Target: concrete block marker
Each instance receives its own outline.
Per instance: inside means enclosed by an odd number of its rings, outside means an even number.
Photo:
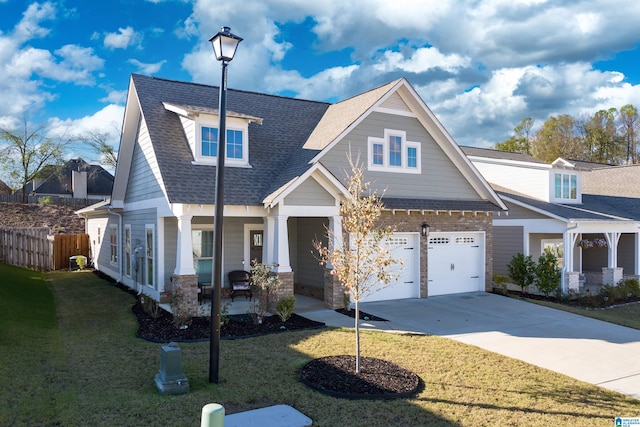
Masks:
[[[155,377],[155,382],[158,389],[162,394],[184,394],[189,392],[189,384],[186,375],[183,371],[181,359],[181,350],[177,344],[173,342],[161,348],[161,363],[160,370]]]

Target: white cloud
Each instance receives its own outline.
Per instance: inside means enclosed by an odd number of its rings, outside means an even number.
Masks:
[[[129,59],[127,62],[137,67],[138,72],[145,74],[156,74],[167,61],[163,60],[155,63],[144,63],[138,60],[134,59]]]
[[[75,84],[85,85],[94,83],[93,73],[103,68],[105,62],[96,55],[92,49],[74,45],[64,45],[52,51],[45,49],[33,47],[42,38],[49,34],[49,29],[43,26],[44,22],[51,20],[56,17],[56,8],[51,2],[41,3],[33,3],[24,12],[22,18],[11,31],[0,33],[0,91],[2,98],[0,105],[0,122],[8,123],[26,116],[32,116],[48,102],[56,98],[52,90],[57,82],[71,82]]]
[[[462,68],[469,67],[471,60],[467,57],[463,57],[457,54],[445,55],[439,52],[437,48],[429,47],[414,50],[407,59],[401,52],[391,51],[384,52],[383,60],[373,64],[373,69],[379,72],[384,72],[401,70],[410,73],[418,73],[437,68],[453,73]]]
[[[141,34],[135,31],[130,25],[125,28],[119,28],[118,32],[112,33],[106,33],[104,39],[104,46],[110,49],[125,49],[131,46],[135,46],[139,44],[142,38]]]

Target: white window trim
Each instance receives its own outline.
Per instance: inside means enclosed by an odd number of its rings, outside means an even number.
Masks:
[[[417,174],[421,174],[421,142],[407,141],[405,131],[388,129],[384,129],[384,138],[372,137],[368,137],[368,171],[388,172]],[[393,166],[389,164],[389,138],[392,136],[400,136],[402,141],[401,166]],[[373,148],[374,144],[380,144],[383,148],[383,165],[374,164],[373,159]],[[408,148],[416,148],[416,167],[408,167]]]
[[[157,282],[156,277],[157,259],[156,255],[155,240],[155,228],[154,224],[145,224],[145,236],[144,240],[145,244],[144,261],[144,285],[156,289]],[[150,230],[152,233],[152,256],[151,258],[153,262],[152,271],[151,284],[149,284],[148,269],[148,259],[147,234]]]
[[[116,224],[111,224],[109,227],[109,257],[111,266],[118,266],[119,250],[119,246],[118,225]],[[114,247],[115,245],[115,261],[112,256]],[[115,242],[112,242],[112,236],[115,237]]]
[[[133,265],[133,258],[131,232],[131,224],[125,224],[124,229],[125,227],[124,239],[125,239],[123,248],[125,253],[124,264],[125,273],[125,277],[130,278],[132,277]],[[128,254],[129,262],[128,267],[126,264],[126,260]],[[128,250],[127,249],[127,236],[129,245]],[[128,274],[126,273],[128,269]]]
[[[231,158],[228,157],[228,150],[225,150],[225,166],[240,167],[249,167],[249,154],[248,131],[248,125],[241,122],[237,123],[233,122],[229,123],[229,118],[226,127],[227,131],[242,131],[242,136],[243,156],[241,159]],[[217,156],[202,156],[202,128],[205,127],[218,129],[219,124],[212,121],[206,121],[200,120],[196,122],[195,147],[196,151],[195,156],[196,162],[194,163],[216,165],[217,163]]]
[[[551,184],[551,189],[550,200],[555,202],[564,203],[570,202],[577,203],[581,202],[581,183],[580,174],[563,171],[559,171],[555,170],[557,171],[552,171]],[[569,198],[562,197],[564,186],[565,185],[561,184],[561,197],[556,197],[556,193],[555,180],[558,173],[561,177],[561,183],[563,183],[563,176],[565,175],[569,176]],[[571,192],[571,184],[570,184],[572,176],[576,178],[576,198],[570,198]]]

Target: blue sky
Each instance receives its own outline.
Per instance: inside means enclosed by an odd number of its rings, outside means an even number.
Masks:
[[[111,142],[117,146],[130,72],[215,85],[219,84],[220,69],[207,40],[225,24],[244,39],[229,69],[229,87],[318,100],[337,101],[401,77],[406,77],[459,144],[488,147],[509,137],[512,130],[524,117],[532,117],[537,127],[550,115],[569,114],[576,115],[631,103],[640,108],[640,3],[635,0],[489,0],[485,1],[467,0],[361,0],[350,2],[342,0],[249,0],[224,2],[219,0],[116,0],[102,1],[68,0],[41,2],[0,0],[0,128],[19,126],[25,116],[35,123],[46,123],[53,134],[109,133]],[[90,157],[81,147],[71,147],[69,156]]]

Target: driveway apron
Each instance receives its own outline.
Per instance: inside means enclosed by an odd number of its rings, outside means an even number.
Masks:
[[[640,331],[502,296],[482,292],[431,297],[426,299],[412,299],[374,302],[361,304],[361,310],[388,320],[387,322],[365,322],[363,326],[372,329],[418,332],[446,337],[536,365],[568,376],[640,399]]]

